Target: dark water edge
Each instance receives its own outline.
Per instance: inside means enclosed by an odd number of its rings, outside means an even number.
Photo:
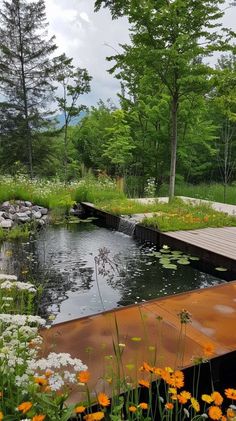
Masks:
[[[39,313],[45,317],[55,318],[54,323],[60,322],[96,313],[114,308],[195,289],[213,286],[225,282],[224,275],[229,280],[233,279],[233,274],[212,272],[212,268],[204,267],[209,273],[203,272],[198,262],[187,266],[178,265],[178,270],[164,269],[158,259],[147,255],[156,250],[155,246],[139,243],[127,235],[88,223],[83,222],[79,224],[70,224],[66,226],[50,226],[40,231],[36,237],[24,242],[6,242],[2,244],[0,258],[0,273],[17,274],[20,280],[31,281],[42,287],[42,297],[38,304]],[[108,260],[103,271],[101,258],[97,266],[97,278],[95,274],[95,259],[101,252],[103,248],[103,258]]]

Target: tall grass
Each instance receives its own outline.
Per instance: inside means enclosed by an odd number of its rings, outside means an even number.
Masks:
[[[175,190],[175,196],[185,196],[189,197],[202,199],[219,202],[224,202],[224,187],[222,184],[214,183],[212,184],[202,183],[197,185],[187,184],[177,184]],[[232,184],[227,187],[226,192],[226,203],[236,205],[236,185]],[[168,184],[163,184],[158,192],[160,197],[168,195]]]

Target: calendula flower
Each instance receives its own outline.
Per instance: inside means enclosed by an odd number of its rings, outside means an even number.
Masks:
[[[143,361],[143,365],[140,367],[140,371],[154,372],[153,371],[153,369],[148,363],[144,362]]]
[[[104,418],[104,412],[100,411],[90,414],[84,416],[83,419],[87,421],[98,421]]]
[[[90,372],[87,370],[83,371],[81,371],[78,375],[77,377],[79,381],[79,382],[84,383],[88,383],[88,382],[90,378]]]
[[[150,387],[150,382],[142,379],[140,380],[138,381],[140,382],[138,382],[140,386],[142,386],[148,388]]]
[[[207,394],[203,394],[201,397],[201,399],[205,402],[209,404],[213,402],[213,400],[212,396],[211,396]]]
[[[184,375],[182,371],[181,371],[178,370],[171,374],[170,382],[171,386],[178,388],[182,388],[184,385]]]
[[[215,391],[211,394],[211,396],[213,400],[214,404],[219,406],[221,405],[223,401],[223,397],[222,396],[219,392]]]
[[[28,402],[24,402],[17,407],[17,409],[23,413],[24,414],[28,412],[31,408],[34,405],[31,402],[27,401]]]
[[[236,389],[228,388],[226,389],[225,390],[225,394],[227,398],[234,400],[236,400]]]
[[[75,413],[80,414],[78,413],[83,413],[85,411],[86,407],[81,405],[80,406],[76,406],[74,410]]]
[[[134,406],[130,406],[129,409],[129,411],[133,413],[137,411],[137,408]]]
[[[46,417],[46,415],[38,414],[40,415],[35,415],[32,419],[32,421],[44,421],[44,420]]]
[[[48,384],[48,380],[43,377],[34,377],[34,382],[40,386],[46,386]]]
[[[196,412],[199,412],[200,410],[200,406],[198,402],[195,398],[192,397],[191,400],[190,398],[192,406]]]
[[[227,416],[228,420],[230,420],[234,421],[236,418],[236,413],[232,408],[228,408],[227,411]]]
[[[147,410],[148,408],[148,404],[144,402],[143,402],[139,404],[139,407],[144,410]]]
[[[215,353],[215,346],[211,343],[206,343],[203,348],[203,353],[205,357],[210,357],[214,355]]]
[[[171,388],[171,386],[168,390],[168,393],[173,394],[177,394],[177,389],[175,388]]]
[[[220,420],[222,416],[222,412],[220,408],[217,406],[211,406],[208,413],[209,417],[213,420]]]
[[[2,421],[4,416],[3,412],[1,410],[0,412],[0,421]]]
[[[99,393],[98,396],[98,401],[100,405],[105,407],[110,405],[110,400],[106,394],[104,393]]]
[[[165,408],[168,410],[172,410],[174,407],[173,403],[169,403],[171,402],[165,404]]]
[[[153,373],[159,377],[163,376],[162,375],[163,369],[158,367],[153,367]]]
[[[186,391],[182,391],[181,393],[177,395],[177,398],[180,404],[186,404],[187,402],[187,401],[191,399],[191,393]]]

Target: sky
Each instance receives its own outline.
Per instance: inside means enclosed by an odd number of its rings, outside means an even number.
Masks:
[[[118,45],[129,42],[128,22],[126,18],[122,18],[112,21],[109,10],[101,9],[99,13],[94,13],[94,0],[45,0],[47,17],[49,24],[49,33],[56,36],[56,43],[58,46],[57,54],[65,52],[67,56],[73,57],[75,65],[87,68],[90,74],[93,78],[91,85],[91,93],[83,97],[83,103],[88,106],[95,105],[99,99],[106,101],[109,97],[117,106],[118,102],[117,93],[120,87],[119,82],[111,75],[107,71],[112,64],[106,61],[106,56],[112,55],[121,50]],[[236,32],[236,7],[226,10],[225,16],[223,22],[224,26],[231,27]]]
[[[47,17],[49,24],[49,33],[56,36],[56,43],[58,47],[57,55],[65,52],[67,56],[73,57],[75,65],[83,68],[85,67],[93,78],[91,85],[91,92],[83,97],[83,104],[88,106],[95,105],[101,99],[105,101],[110,97],[117,106],[118,100],[116,93],[119,91],[119,82],[106,71],[111,67],[111,63],[106,61],[106,56],[116,54],[115,50],[120,50],[119,44],[125,43],[129,42],[128,27],[128,22],[126,18],[112,21],[109,11],[104,9],[97,13],[93,12],[94,4],[94,0],[45,0]]]

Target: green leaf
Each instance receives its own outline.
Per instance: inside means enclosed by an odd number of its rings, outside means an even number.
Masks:
[[[189,265],[190,263],[190,261],[189,260],[185,258],[182,258],[178,260],[177,259],[177,263],[181,265]]]
[[[216,267],[215,270],[222,272],[223,272],[227,271],[227,268],[221,267]]]

